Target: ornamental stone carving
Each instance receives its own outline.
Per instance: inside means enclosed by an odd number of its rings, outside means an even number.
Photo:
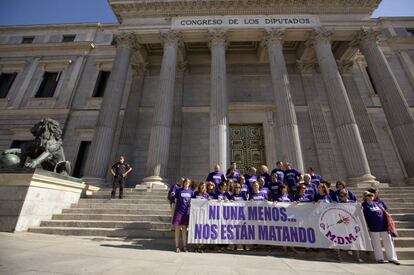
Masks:
[[[115,38],[115,44],[118,48],[122,47],[133,48],[138,47],[138,44],[136,39],[136,35],[133,33],[118,33],[120,34],[116,34],[114,38]]]
[[[213,29],[209,30],[209,34],[210,40],[209,45],[210,49],[211,47],[220,45],[227,46],[228,44],[228,37],[227,30],[222,28],[218,28],[220,29]]]
[[[378,36],[382,33],[378,30],[376,30],[372,28],[361,28],[361,30],[357,33],[355,38],[351,41],[349,45],[352,47],[359,47],[362,41],[375,41],[377,44],[378,40]]]
[[[316,61],[311,61],[297,60],[296,63],[296,67],[298,71],[302,74],[312,74],[316,72]]]
[[[173,46],[178,45],[179,47],[182,46],[183,42],[182,41],[182,35],[180,32],[172,30],[168,30],[170,31],[164,31],[160,33],[162,44],[165,46]]]
[[[266,33],[264,38],[262,42],[261,43],[262,46],[265,47],[269,46],[271,44],[283,44],[283,41],[285,37],[285,31],[287,31],[283,28],[268,28],[267,30],[266,28]]]
[[[315,28],[312,33],[309,40],[304,44],[308,47],[313,47],[316,42],[326,42],[330,43],[331,38],[333,33],[330,31],[324,28],[320,27],[321,28]]]

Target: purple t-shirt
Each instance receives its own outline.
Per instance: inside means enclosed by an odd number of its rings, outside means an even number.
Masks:
[[[380,232],[387,231],[386,220],[386,218],[383,211],[380,207],[380,206],[377,202],[373,201],[373,202],[369,204],[370,203],[364,202],[362,203],[363,211],[369,230],[369,231],[374,232]]]
[[[211,172],[208,176],[206,180],[214,183],[216,187],[216,190],[220,189],[219,188],[219,184],[222,182],[226,181],[226,178],[222,172]]]
[[[266,198],[267,201],[268,199],[270,190],[266,187],[261,187],[259,192],[264,194]]]
[[[273,182],[271,181],[269,184],[269,191],[271,195],[272,198],[277,196],[278,194],[278,190],[279,186],[283,183],[281,181]]]
[[[222,192],[218,191],[215,196],[215,199],[220,200],[230,199],[230,196],[228,192]]]
[[[306,194],[306,193],[302,195],[297,194],[294,196],[293,201],[304,202],[313,202],[314,198],[310,194]]]
[[[246,182],[247,187],[248,185],[249,191],[251,191],[251,187],[254,182],[257,181],[257,177],[254,175],[250,176],[249,174],[246,174],[244,175]]]
[[[320,195],[318,192],[315,197],[315,202],[321,201],[327,203],[331,203],[332,201],[332,199],[330,195]]]
[[[240,175],[240,171],[241,170],[237,169],[233,172],[232,173],[231,169],[228,169],[226,175],[227,178],[231,179],[235,182],[238,182],[238,178],[239,178],[241,174]]]
[[[182,214],[189,214],[189,211],[191,199],[193,196],[193,192],[191,189],[187,189],[181,188],[182,189],[178,189],[175,194],[176,202],[176,209],[175,211]]]
[[[193,198],[196,199],[208,200],[209,198],[209,194],[207,193],[201,193],[197,191],[195,191],[193,195]]]
[[[317,190],[317,186],[314,183],[310,182],[306,187],[306,189],[305,194],[309,195],[312,199],[313,201],[315,197],[318,192]]]
[[[312,175],[311,176],[311,182],[315,184],[317,186],[323,181],[322,177],[320,175],[316,174]]]
[[[356,202],[357,200],[357,199],[354,193],[349,190],[347,190],[348,192],[348,198],[351,202],[352,201]],[[340,201],[340,192],[341,191],[337,190],[335,192],[335,198],[331,198],[335,201],[338,202]]]
[[[267,201],[267,199],[264,193],[261,193],[260,191],[257,193],[252,192],[249,197],[249,200],[258,201]]]
[[[278,176],[278,181],[282,182],[283,184],[284,180],[284,176],[285,176],[284,170],[277,168],[276,168],[272,170],[271,173],[272,174],[277,174]]]
[[[246,201],[247,199],[247,197],[245,193],[242,193],[238,194],[233,194],[230,198],[231,201]]]
[[[385,202],[380,199],[374,199],[374,200],[377,204],[381,206],[386,210],[388,209],[387,204],[386,206]]]
[[[292,189],[296,189],[297,184],[298,184],[300,179],[301,173],[295,169],[289,169],[285,171],[285,181],[288,185],[288,187]]]
[[[272,201],[283,202],[291,202],[291,200],[288,194],[279,195],[281,194],[278,195],[272,199],[274,200]]]

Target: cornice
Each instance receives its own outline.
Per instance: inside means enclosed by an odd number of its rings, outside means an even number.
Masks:
[[[115,14],[121,23],[123,18],[144,17],[161,17],[203,15],[247,15],[260,14],[264,15],[271,14],[364,14],[371,15],[381,2],[381,0],[309,0],[305,1],[301,0],[257,0],[253,1],[249,0],[108,0]]]

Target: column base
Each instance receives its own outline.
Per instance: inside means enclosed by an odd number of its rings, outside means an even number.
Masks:
[[[377,181],[375,177],[369,174],[367,174],[360,177],[348,178],[347,182],[349,186],[354,186],[360,188],[368,188],[372,187],[377,188],[381,187],[384,188],[389,187],[388,184],[381,183],[378,181]]]
[[[414,177],[410,177],[412,178],[408,178],[405,182],[407,185],[414,185]]]
[[[109,186],[109,185],[106,180],[107,179],[102,178],[90,177],[84,177],[82,178],[86,185],[91,185],[99,187],[105,187]]]
[[[136,185],[135,188],[141,190],[146,190],[149,192],[152,190],[166,190],[168,189],[167,180],[162,178],[158,176],[151,176],[143,179],[141,183]]]

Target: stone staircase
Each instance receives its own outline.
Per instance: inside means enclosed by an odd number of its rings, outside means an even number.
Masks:
[[[79,203],[68,209],[64,209],[62,213],[54,215],[51,220],[43,221],[38,228],[29,228],[29,232],[48,234],[100,237],[110,237],[133,238],[162,239],[172,243],[173,234],[170,223],[171,219],[169,203],[166,199],[167,191],[159,191],[147,192],[143,190],[125,189],[125,198],[121,200],[117,198],[110,200],[110,189],[102,189],[90,197],[80,199]],[[381,197],[386,203],[396,223],[400,236],[394,239],[398,256],[402,260],[414,260],[414,187],[395,187],[381,190]],[[361,200],[361,195],[365,189],[351,189]]]

